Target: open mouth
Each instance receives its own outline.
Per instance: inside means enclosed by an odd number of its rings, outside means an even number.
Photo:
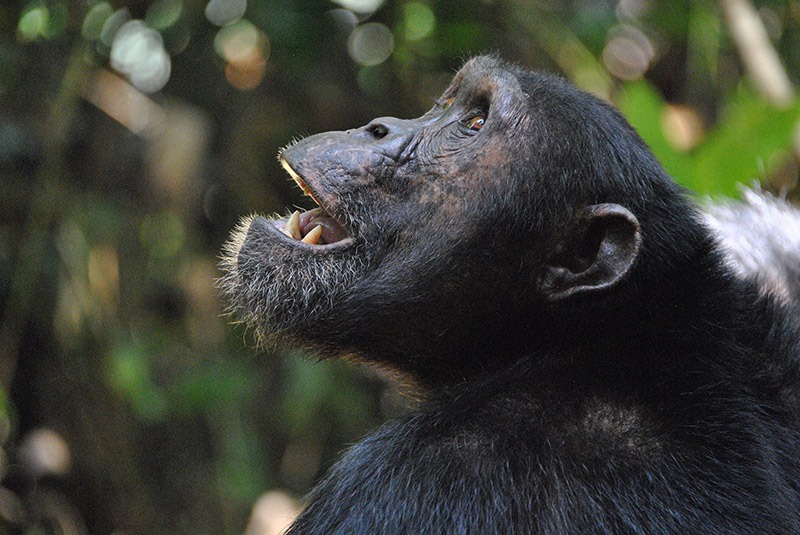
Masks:
[[[346,227],[334,216],[327,212],[323,203],[297,172],[293,169],[285,159],[281,158],[280,163],[307,196],[312,198],[319,207],[303,212],[295,211],[288,219],[274,220],[273,224],[288,237],[308,245],[317,246],[340,244],[352,241],[352,236]]]

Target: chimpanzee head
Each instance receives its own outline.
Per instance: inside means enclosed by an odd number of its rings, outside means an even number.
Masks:
[[[545,347],[566,324],[581,326],[583,310],[610,310],[632,316],[631,303],[642,303],[645,282],[658,285],[696,240],[693,211],[635,133],[614,109],[559,79],[510,66],[491,56],[469,60],[433,108],[418,119],[379,118],[358,129],[314,135],[283,149],[279,157],[284,169],[320,207],[282,219],[248,218],[241,223],[227,246],[221,287],[234,314],[253,328],[262,339],[304,346],[324,356],[354,356],[388,365],[430,383],[456,380],[497,365],[535,343]],[[646,264],[647,277],[636,277]]]

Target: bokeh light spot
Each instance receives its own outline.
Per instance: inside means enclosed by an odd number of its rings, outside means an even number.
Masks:
[[[247,20],[240,20],[234,24],[221,28],[214,40],[215,51],[226,61],[225,73],[226,78],[230,84],[238,89],[245,90],[252,89],[259,85],[265,75],[267,59],[269,54],[269,40],[266,35]]]
[[[348,35],[358,24],[358,17],[351,11],[345,9],[337,8],[328,12],[328,14],[333,20],[339,30]]]
[[[249,21],[244,20],[232,25],[221,29],[217,34],[214,41],[214,47],[217,52],[222,58],[228,62],[235,61],[247,55],[250,49],[259,46],[259,35],[260,31]]]
[[[121,8],[116,11],[104,21],[100,34],[100,41],[109,48],[112,46],[115,36],[125,23],[131,19],[129,11],[125,8]]]
[[[150,93],[160,90],[168,81],[171,71],[171,59],[164,49],[163,40],[160,34],[146,26],[142,21],[134,20],[124,24],[115,35],[111,52],[111,64],[118,71],[126,75],[135,87],[145,93]]]
[[[66,5],[59,3],[53,3],[49,7],[38,3],[34,3],[25,10],[18,21],[17,30],[18,39],[22,42],[28,42],[33,41],[41,37],[47,39],[51,39],[56,37],[62,33],[66,28],[69,14]]]
[[[628,25],[621,25],[610,31],[610,37],[602,53],[603,62],[608,71],[617,78],[625,80],[631,80],[641,78],[648,69],[655,55],[655,49],[652,43],[640,30]]]
[[[47,8],[43,6],[37,6],[29,9],[23,13],[18,22],[18,35],[20,40],[24,42],[32,41],[45,34],[49,23],[49,12]]]
[[[69,446],[62,436],[52,429],[44,428],[38,428],[26,435],[21,444],[19,454],[21,459],[33,473],[39,476],[51,475],[62,476],[68,473],[71,467],[72,455]]]
[[[616,15],[620,20],[629,21],[641,20],[645,16],[654,9],[654,2],[651,0],[619,0],[616,9]]]
[[[334,0],[334,2],[349,10],[363,14],[367,14],[375,12],[382,5],[384,0]]]
[[[164,30],[173,26],[179,20],[183,10],[183,2],[180,0],[158,0],[149,7],[145,19],[145,23],[151,28],[158,30]]]
[[[681,151],[688,151],[696,147],[702,140],[704,133],[704,128],[702,119],[695,110],[687,106],[681,105],[668,105],[664,110],[662,118],[662,127],[665,137],[672,146]]]
[[[212,23],[218,26],[225,26],[233,23],[241,19],[246,12],[247,4],[247,0],[210,0],[206,6],[205,11],[206,18]]]
[[[435,26],[435,16],[430,6],[419,2],[411,2],[403,6],[404,20],[404,32],[405,38],[409,41],[417,41],[422,39],[431,34]]]
[[[394,47],[394,41],[393,36],[388,27],[380,23],[368,23],[356,27],[350,35],[348,39],[348,50],[352,59],[357,63],[363,66],[373,66],[378,65],[390,57]]]
[[[82,25],[82,36],[89,41],[94,41],[100,38],[104,24],[113,13],[113,8],[106,2],[102,2],[95,5],[90,9],[85,18]]]

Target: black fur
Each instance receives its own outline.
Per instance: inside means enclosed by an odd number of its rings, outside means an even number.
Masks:
[[[413,385],[421,403],[411,415],[389,423],[350,450],[313,492],[289,534],[451,533],[800,533],[800,400],[798,396],[800,339],[790,302],[778,300],[749,277],[734,274],[701,213],[666,174],[634,131],[614,109],[563,81],[485,58],[472,59],[458,74],[439,105],[418,120],[379,119],[359,130],[313,136],[287,149],[281,157],[326,209],[325,224],[345,226],[352,237],[329,246],[305,246],[276,232],[285,221],[247,220],[229,245],[222,287],[234,312],[253,326],[265,341],[296,343],[326,356],[351,356],[389,368]],[[476,116],[487,118],[481,131],[469,128]]]

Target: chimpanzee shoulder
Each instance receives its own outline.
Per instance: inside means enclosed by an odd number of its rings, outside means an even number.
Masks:
[[[406,418],[391,422],[349,450],[309,497],[309,505],[288,533],[521,533],[792,533],[799,520],[795,496],[782,493],[783,468],[797,463],[784,457],[794,452],[769,452],[780,459],[766,460],[761,449],[777,438],[792,443],[796,434],[761,425],[755,407],[739,400],[710,412],[707,406],[690,415],[674,415],[667,424],[660,411],[689,411],[691,407],[668,403],[647,407],[634,400],[616,399],[612,392],[558,378],[559,369],[541,378],[525,363],[500,376],[456,388]],[[736,396],[735,392],[722,388],[707,392],[707,396]]]

